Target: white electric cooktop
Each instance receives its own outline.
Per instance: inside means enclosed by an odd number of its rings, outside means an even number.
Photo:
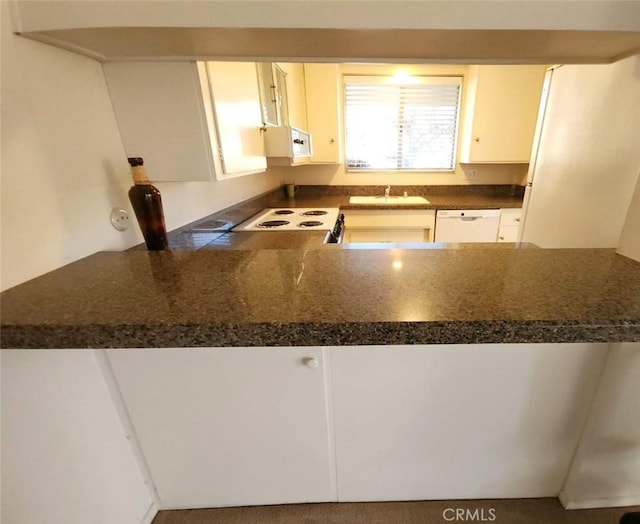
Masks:
[[[266,209],[232,229],[232,231],[280,231],[303,230],[332,230],[338,217],[339,212],[339,208],[276,208],[272,209]]]

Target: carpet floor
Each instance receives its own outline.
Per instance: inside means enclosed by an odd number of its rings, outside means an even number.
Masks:
[[[241,507],[208,509],[160,511],[151,524],[271,524],[433,524],[477,522],[504,524],[617,524],[624,513],[640,511],[640,506],[625,508],[578,510],[565,511],[556,498],[522,499],[442,501],[390,502],[360,503],[328,503]]]

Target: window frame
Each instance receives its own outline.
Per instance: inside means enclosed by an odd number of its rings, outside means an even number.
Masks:
[[[463,95],[464,81],[464,74],[460,73],[446,74],[414,74],[410,75],[386,74],[361,74],[355,72],[342,74],[342,111],[344,155],[344,170],[346,174],[410,174],[455,174],[458,162],[460,138],[462,108],[464,101]],[[347,109],[346,92],[347,84],[382,84],[405,85],[409,86],[418,84],[425,85],[455,85],[459,86],[453,143],[452,168],[372,168],[352,167],[348,166],[347,142],[347,121],[346,117]]]

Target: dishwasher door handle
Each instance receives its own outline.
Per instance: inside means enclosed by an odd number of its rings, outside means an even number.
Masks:
[[[477,216],[473,216],[467,217],[468,216],[464,216],[459,218],[463,221],[474,221],[482,217]]]

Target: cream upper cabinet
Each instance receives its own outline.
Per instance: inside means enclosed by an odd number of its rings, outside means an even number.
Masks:
[[[261,123],[256,71],[254,63],[233,63],[167,62],[110,62],[102,64],[126,155],[143,157],[152,181],[208,181],[264,171],[266,167],[263,142],[260,130]]]
[[[304,66],[302,63],[279,63],[275,65],[282,70],[285,74],[287,101],[287,105],[288,125],[303,130],[308,130],[307,117],[307,110],[305,89]]]
[[[546,66],[510,66],[470,66],[464,88],[465,114],[461,131],[459,162],[464,163],[528,163],[529,161]]]
[[[263,123],[268,126],[291,126],[302,130],[307,130],[307,115],[304,76],[304,67],[302,63],[281,63],[260,62],[256,63],[258,75],[260,94],[260,99]]]
[[[338,64],[314,64],[304,63],[304,78],[306,97],[307,120],[308,128],[313,140],[313,154],[311,158],[311,163],[341,163],[343,158],[341,145],[340,108],[340,92],[341,84]]]
[[[258,79],[260,105],[262,117],[262,121],[265,126],[284,126],[289,124],[287,93],[287,89],[286,72],[279,66],[271,62],[257,62],[256,64]]]
[[[143,157],[152,181],[207,181],[216,179],[216,163],[214,157],[216,146],[215,128],[211,119],[206,118],[205,105],[208,89],[207,84],[203,93],[199,69],[195,62],[107,62],[102,65],[125,151],[127,157]]]
[[[255,63],[247,62],[207,62],[206,67],[209,81],[218,138],[218,153],[220,158],[222,174],[218,179],[266,171],[266,161],[262,131],[262,123],[257,73]]]

